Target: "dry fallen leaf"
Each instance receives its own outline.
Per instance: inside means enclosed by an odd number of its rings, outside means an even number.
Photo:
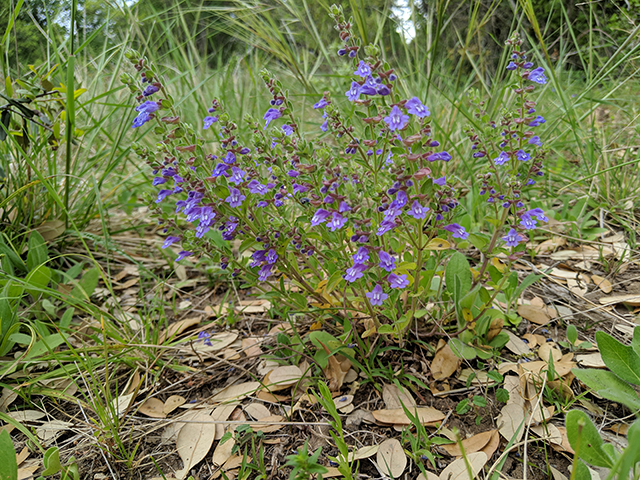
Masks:
[[[630,306],[640,306],[640,294],[627,294],[625,295],[617,295],[606,297],[602,297],[598,300],[601,304],[606,305],[624,303]]]
[[[372,413],[377,422],[388,425],[408,425],[412,423],[405,413],[403,409],[395,409],[391,410],[387,409],[373,411]],[[446,416],[440,411],[431,407],[418,407],[411,410],[412,415],[417,415],[417,417],[422,424],[431,424],[443,420]]]
[[[44,423],[36,429],[36,433],[39,438],[46,444],[50,443],[63,433],[73,426],[73,423],[59,420],[52,420]]]
[[[214,451],[212,457],[212,463],[215,468],[219,467],[226,463],[232,455],[232,450],[235,444],[233,437],[228,439],[223,443],[219,442]],[[228,428],[226,432],[233,432],[233,428]]]
[[[400,389],[398,386],[385,384],[383,388],[382,397],[387,409],[402,409],[403,405],[411,410],[416,404],[415,400],[407,388]]]
[[[606,368],[605,364],[600,353],[596,351],[595,353],[576,355],[576,361],[579,365],[583,367],[600,368]]]
[[[509,340],[505,346],[513,353],[517,355],[522,355],[530,353],[530,350],[527,344],[526,344],[516,335],[512,332],[508,330],[504,330],[507,334],[509,336]]]
[[[548,363],[551,355],[554,364],[560,361],[562,357],[562,352],[556,348],[552,343],[546,343],[541,345],[538,351],[538,356],[539,354],[540,359]]]
[[[223,422],[227,421],[233,412],[236,408],[238,404],[237,402],[231,402],[233,403],[224,404],[217,407],[212,411],[210,415],[210,419],[217,422],[214,427],[215,431],[215,439],[220,440],[224,434],[225,430],[225,426]]]
[[[178,435],[176,445],[177,451],[183,462],[183,469],[175,472],[178,479],[184,479],[192,468],[205,458],[213,443],[215,436],[215,428],[212,428],[210,416],[202,413],[194,417],[193,420],[182,427]]]
[[[502,409],[497,419],[497,424],[500,434],[508,441],[515,437],[515,442],[519,442],[524,434],[524,430],[525,412],[523,407],[515,403],[505,405]]]
[[[474,480],[479,472],[484,466],[488,460],[487,455],[483,452],[470,453],[466,458],[459,458],[446,467],[440,474],[440,480]],[[471,467],[473,476],[470,478],[467,469],[467,461]]]
[[[181,320],[170,325],[168,328],[161,332],[158,338],[158,344],[162,344],[168,339],[170,339],[182,333],[190,327],[196,325],[200,323],[202,316],[193,317]]]
[[[303,375],[299,367],[295,366],[281,366],[274,369],[267,374],[263,380],[263,384],[268,391],[276,391],[283,390],[292,386],[299,382]]]
[[[328,381],[328,386],[331,392],[337,392],[342,386],[347,373],[351,368],[351,364],[350,360],[343,356],[338,354],[332,355],[330,349],[321,342],[319,342],[325,351],[329,356],[327,366],[324,370],[324,373]]]
[[[20,410],[22,411],[7,412],[6,415],[11,418],[21,423],[25,422],[29,422],[41,419],[45,416],[45,413],[39,411],[33,410]]]
[[[498,430],[492,430],[484,432],[472,436],[461,441],[462,447],[457,443],[444,445],[440,446],[451,456],[462,456],[462,450],[467,454],[474,453],[483,450],[491,440],[494,434]]]
[[[461,363],[461,359],[455,355],[448,344],[436,352],[434,359],[431,363],[430,368],[434,380],[441,380],[450,377],[457,369]]]
[[[279,424],[283,421],[283,416],[279,415],[271,415],[268,417],[263,418],[257,423],[248,423],[255,432],[261,431],[264,433],[268,433],[276,431],[282,428],[283,425]],[[276,422],[271,424],[267,422]]]
[[[242,349],[244,353],[247,357],[253,357],[260,356],[262,353],[260,346],[261,341],[259,339],[252,337],[242,339]]]
[[[267,407],[260,403],[251,403],[251,404],[244,406],[244,411],[254,419],[256,420],[260,420],[264,418],[269,417],[271,414]]]
[[[591,279],[595,285],[599,288],[600,288],[603,293],[607,294],[611,293],[612,289],[612,286],[610,281],[603,277],[593,274],[595,275],[591,275]]]
[[[214,395],[210,400],[211,402],[216,403],[228,402],[234,400],[240,400],[256,392],[262,385],[258,382],[246,382],[238,385],[232,385],[223,389]]]
[[[539,325],[544,325],[548,323],[551,319],[546,309],[547,308],[541,308],[537,306],[531,305],[519,305],[517,311],[520,316],[533,323]]]
[[[165,418],[166,414],[164,412],[165,403],[155,397],[151,397],[146,400],[139,408],[139,412],[147,416],[154,418]]]
[[[177,408],[186,403],[186,399],[184,397],[177,395],[173,395],[168,398],[164,404],[163,412],[166,416]]]
[[[396,439],[387,439],[379,445],[376,460],[378,469],[382,475],[386,475],[396,479],[401,476],[405,469],[407,464],[407,458],[400,442]]]
[[[376,454],[379,449],[379,445],[374,445],[370,446],[365,446],[349,453],[348,456],[348,461],[351,462],[368,458]],[[344,458],[340,455],[337,457],[341,460]]]

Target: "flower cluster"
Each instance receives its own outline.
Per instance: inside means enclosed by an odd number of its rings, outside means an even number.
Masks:
[[[251,141],[243,141],[222,100],[214,99],[203,116],[201,128],[197,129],[181,121],[168,96],[158,101],[147,100],[150,95],[165,93],[152,70],[135,52],[128,56],[141,74],[133,129],[153,120],[164,135],[155,152],[137,146],[137,151],[154,170],[153,185],[159,187],[155,211],[168,234],[162,248],[182,244],[177,261],[198,252],[207,253],[226,268],[265,288],[283,288],[285,280],[310,296],[355,310],[365,305],[375,322],[382,311],[387,317],[398,314],[403,289],[413,288],[412,303],[415,310],[420,294],[429,290],[436,268],[425,274],[426,261],[440,262],[432,252],[434,244],[450,246],[455,240],[464,241],[469,237],[456,191],[447,181],[446,164],[453,158],[433,135],[430,110],[420,97],[398,93],[395,71],[382,60],[376,45],[361,46],[354,40],[349,23],[338,6],[332,11],[344,47],[337,53],[353,64],[350,88],[335,101],[328,91],[312,105],[314,110],[322,110],[322,125],[309,142],[300,130],[286,91],[266,70],[260,74],[272,98],[261,119],[244,118],[252,132]],[[491,204],[500,204],[520,222],[510,225],[504,241],[512,248],[527,240],[520,232],[547,220],[541,208],[526,209],[520,194],[523,187],[542,174],[541,139],[530,130],[545,120],[535,115],[535,104],[527,99],[529,84],[517,90],[521,104],[517,115],[502,118],[498,143],[471,133],[475,158],[485,157],[490,161],[482,177],[482,192]],[[543,69],[531,69],[522,52],[516,51],[508,69],[520,72],[521,83],[545,84]],[[361,113],[345,119],[343,104]],[[214,151],[207,151],[207,137],[214,137],[218,144]],[[224,241],[235,241],[240,250],[234,252]],[[335,293],[337,285],[343,285],[343,295]],[[192,230],[180,227],[186,223],[193,224]],[[329,282],[332,291],[321,293]],[[136,82],[126,81],[134,91]],[[172,202],[170,211],[161,207]]]

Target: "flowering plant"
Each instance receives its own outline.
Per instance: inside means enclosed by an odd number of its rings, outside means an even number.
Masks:
[[[512,262],[525,252],[526,233],[546,218],[541,208],[527,209],[522,191],[542,174],[543,145],[532,129],[545,122],[529,97],[535,86],[546,82],[543,70],[527,61],[517,35],[508,42],[514,53],[507,69],[517,72],[516,106],[481,132],[468,129],[475,158],[486,157],[487,163],[479,175],[495,229],[491,236],[466,231],[457,192],[444,173],[452,157],[441,144],[430,122],[431,112],[420,97],[403,94],[393,69],[382,59],[376,45],[361,46],[339,6],[331,9],[343,46],[337,53],[353,64],[353,76],[344,95],[335,97],[326,91],[313,106],[323,122],[315,133],[305,133],[297,120],[287,91],[266,70],[260,73],[271,95],[270,105],[261,120],[245,117],[253,132],[252,139],[238,139],[237,128],[221,99],[213,99],[200,131],[183,121],[152,66],[135,52],[126,53],[139,74],[140,83],[126,73],[123,78],[139,102],[133,129],[154,122],[153,132],[161,137],[155,152],[137,145],[136,152],[154,169],[154,185],[160,187],[154,209],[168,234],[163,248],[179,242],[182,248],[176,261],[195,254],[206,254],[232,273],[292,310],[317,316],[338,315],[346,319],[345,327],[366,337],[375,333],[403,335],[415,320],[429,315],[436,324],[431,333],[440,334],[442,325],[453,319],[463,340],[497,344],[506,340],[498,332],[518,289],[518,277],[509,270]],[[472,268],[465,255],[455,250],[455,243],[466,248],[470,242],[483,254],[480,264]],[[219,141],[211,150],[203,137],[215,129]],[[495,307],[495,299],[507,300],[507,311]],[[229,240],[239,243],[236,254],[231,250]],[[506,265],[495,260],[498,254],[505,254]],[[483,119],[482,102],[478,102],[478,118]],[[171,211],[163,210],[159,205],[172,203]]]

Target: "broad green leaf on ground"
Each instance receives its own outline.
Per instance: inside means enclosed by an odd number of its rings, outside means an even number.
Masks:
[[[605,370],[591,369],[572,369],[572,373],[596,393],[605,398],[612,401],[621,403],[635,411],[640,410],[640,399],[634,389],[626,382],[621,379],[613,373]]]
[[[604,362],[610,370],[620,377],[620,378],[636,385],[640,385],[640,356],[634,351],[633,347],[624,345],[607,333],[599,331],[596,335],[597,344]]]
[[[18,469],[14,447],[10,435],[7,430],[3,430],[0,434],[0,480],[17,480],[18,475],[17,473]]]
[[[571,446],[578,456],[586,462],[592,465],[607,468],[613,466],[613,461],[603,449],[603,441],[597,429],[587,414],[579,410],[571,410],[566,417],[567,436]]]

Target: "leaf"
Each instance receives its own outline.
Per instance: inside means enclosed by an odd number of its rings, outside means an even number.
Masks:
[[[407,458],[400,442],[396,439],[387,439],[379,445],[379,446],[376,458],[377,466],[381,474],[389,476],[393,478],[397,478],[401,476],[405,469],[407,464]]]
[[[388,410],[389,409],[402,409],[403,405],[410,410],[417,405],[415,400],[406,388],[401,389],[396,385],[391,385],[385,384],[382,393],[383,400]]]
[[[466,455],[480,451],[484,449],[498,431],[499,430],[492,430],[484,432],[472,436],[461,441],[462,447]],[[441,447],[451,456],[462,456],[462,451],[460,446],[457,442],[453,444],[441,445]]]
[[[41,265],[45,264],[48,260],[48,250],[45,242],[42,236],[37,231],[33,231],[29,237],[27,257],[27,269],[32,270]]]
[[[517,355],[524,355],[530,352],[528,345],[512,332],[508,330],[502,330],[509,336],[509,340],[505,346],[512,352]]]
[[[95,290],[97,286],[100,275],[97,268],[92,268],[83,274],[81,279],[71,292],[71,296],[81,300],[83,299],[88,300]]]
[[[384,409],[373,411],[372,414],[377,421],[383,424],[392,425],[410,425],[411,421],[403,409]],[[415,416],[417,412],[417,417],[422,424],[430,424],[438,422],[444,419],[445,415],[440,411],[431,407],[419,407],[409,410]]]
[[[546,310],[537,306],[531,305],[519,305],[517,311],[517,313],[522,317],[538,325],[544,325],[548,323],[551,319]]]
[[[623,295],[617,295],[606,297],[601,297],[599,300],[600,303],[604,305],[610,305],[620,303],[624,303],[630,306],[640,306],[640,294],[625,294]]]
[[[223,389],[214,395],[210,400],[210,402],[217,403],[227,402],[235,400],[240,400],[251,394],[255,393],[262,385],[258,382],[247,382],[237,385],[232,385]]]
[[[572,373],[582,382],[595,391],[595,393],[609,400],[623,404],[632,410],[636,411],[640,410],[640,399],[634,389],[626,382],[610,371],[594,369],[571,369]]]
[[[180,430],[176,443],[177,451],[183,462],[183,469],[175,472],[178,479],[184,479],[192,468],[205,458],[213,443],[215,436],[216,429],[211,427],[211,416],[201,413],[196,416]]]
[[[45,453],[43,459],[44,470],[42,473],[43,476],[53,475],[59,472],[62,468],[59,456],[59,451],[58,447],[50,447]]]
[[[219,442],[214,451],[212,457],[212,463],[215,469],[224,464],[232,455],[232,451],[235,445],[235,440],[231,437],[223,443]],[[226,431],[232,433],[232,429],[230,428]]]
[[[172,324],[166,329],[161,332],[158,338],[158,344],[163,344],[166,340],[171,339],[175,336],[179,335],[192,326],[199,324],[202,318],[201,315],[197,317],[192,317],[181,320]]]
[[[147,416],[154,418],[165,418],[166,414],[164,412],[165,403],[155,397],[151,397],[146,400],[139,408],[139,412]]]
[[[184,397],[177,395],[173,395],[168,398],[164,404],[163,410],[162,410],[165,415],[167,415],[183,404],[186,403],[186,399]]]
[[[447,291],[456,296],[456,293],[454,289],[455,285],[455,278],[458,278],[460,283],[460,290],[465,293],[471,291],[472,278],[469,264],[465,256],[461,252],[456,252],[450,257],[445,270],[445,278]]]
[[[34,229],[40,233],[44,240],[49,241],[54,240],[65,232],[65,222],[62,220],[51,220],[43,223]]]
[[[430,368],[434,380],[441,380],[449,377],[460,367],[461,359],[453,353],[451,348],[447,343],[444,347],[437,351],[435,357],[431,363]]]
[[[591,275],[591,279],[596,286],[600,288],[603,293],[607,294],[611,293],[612,289],[612,286],[610,282],[606,278],[596,275]]]
[[[523,406],[517,403],[510,403],[503,407],[497,419],[497,425],[500,433],[508,442],[515,438],[515,442],[519,442],[524,434],[524,430],[523,426],[525,421],[525,412]]]
[[[640,385],[640,357],[631,346],[626,346],[605,332],[599,331],[596,334],[596,340],[604,362],[610,370],[624,380],[636,385]]]
[[[265,388],[271,391],[279,391],[291,387],[300,381],[303,375],[299,367],[295,366],[282,366],[270,371],[265,377],[263,381]]]
[[[453,480],[473,480],[478,477],[476,476],[484,466],[488,460],[487,455],[483,452],[476,452],[468,455],[465,462],[465,458],[459,458],[446,467],[440,474],[440,479]],[[472,473],[472,477],[470,477],[467,468],[467,460],[471,467]]]
[[[570,410],[566,416],[566,422],[567,436],[571,446],[578,456],[589,464],[602,467],[609,467],[613,466],[613,461],[602,448],[603,441],[597,429],[587,414],[579,410]]]
[[[6,429],[0,432],[0,480],[17,480],[18,468],[14,446],[9,433]]]
[[[425,246],[425,250],[430,250],[435,251],[446,250],[450,248],[451,248],[450,243],[446,240],[439,238],[433,238],[433,239],[429,241],[427,245]]]

